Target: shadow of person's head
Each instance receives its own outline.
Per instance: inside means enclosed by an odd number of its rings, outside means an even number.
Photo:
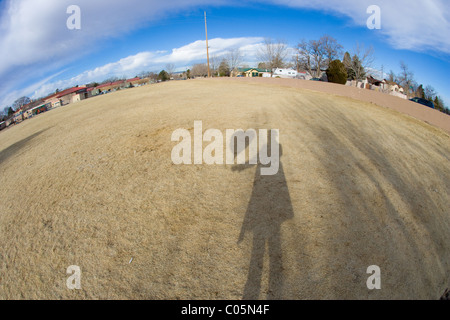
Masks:
[[[232,171],[242,171],[256,165],[261,166],[262,165],[260,161],[261,155],[259,154],[262,150],[266,150],[265,152],[266,156],[270,158],[276,155],[272,155],[272,151],[273,141],[276,145],[275,148],[278,147],[278,157],[276,160],[278,163],[283,153],[282,146],[279,142],[279,134],[278,130],[267,130],[267,138],[264,143],[260,140],[262,136],[260,131],[259,144],[256,134],[244,135],[244,131],[238,131],[233,134],[227,146],[233,153],[234,163],[241,153],[248,154],[248,162],[239,164],[234,164],[231,168]],[[253,143],[256,150],[255,154],[251,153],[249,146]]]
[[[229,140],[229,145],[226,147],[233,152],[233,156],[235,160],[236,159],[238,155],[247,150],[248,150],[250,144],[253,143],[257,143],[257,137],[256,132],[249,131],[245,132],[242,130],[238,130],[233,133],[233,134]]]

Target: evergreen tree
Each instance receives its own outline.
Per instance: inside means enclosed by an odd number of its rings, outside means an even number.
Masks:
[[[349,52],[345,52],[344,56],[343,61],[342,61],[346,70],[348,77],[348,79],[353,80],[355,79],[354,73],[351,67],[352,63],[352,60]]]
[[[329,65],[328,69],[326,71],[327,77],[329,82],[342,84],[346,84],[347,79],[348,75],[344,64],[339,60],[333,60]]]
[[[442,107],[439,99],[437,95],[434,100],[434,104],[436,109],[442,111],[443,111],[443,108]]]
[[[163,70],[159,73],[158,77],[158,80],[165,81],[169,80],[170,78],[169,74],[164,70]]]
[[[14,113],[15,112],[13,108],[11,107],[9,107],[7,115],[8,115],[8,118],[12,116]]]
[[[228,63],[227,60],[223,59],[219,67],[219,76],[222,77],[229,76],[230,74],[230,68]]]
[[[351,80],[363,80],[366,75],[366,73],[365,69],[362,64],[358,56],[356,55],[354,55],[352,59],[351,70],[351,76],[354,78]]]
[[[416,96],[422,98],[426,99],[425,98],[425,93],[423,87],[423,85],[421,84],[416,91]]]

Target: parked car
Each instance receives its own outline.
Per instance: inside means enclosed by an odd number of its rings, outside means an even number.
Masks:
[[[323,81],[319,78],[312,78],[309,80],[314,81]]]
[[[435,109],[434,103],[433,102],[422,98],[416,97],[413,98],[409,100],[412,101],[429,107],[433,109]]]

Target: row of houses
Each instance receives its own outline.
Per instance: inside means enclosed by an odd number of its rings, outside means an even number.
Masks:
[[[271,71],[270,69],[252,68],[240,68],[233,72],[232,71],[232,76],[237,77],[269,77],[290,78],[294,78],[306,80],[310,80],[312,78],[307,71],[301,70],[298,71],[294,69],[288,68],[276,68]]]
[[[11,125],[20,123],[25,120],[52,109],[74,103],[93,97],[115,91],[148,84],[151,80],[147,79],[142,79],[138,77],[135,78],[105,83],[96,87],[78,86],[67,89],[53,94],[23,106],[17,110],[15,112],[9,119],[0,123],[0,131]]]
[[[368,76],[362,81],[347,81],[346,85],[353,86],[364,89],[372,90],[381,92],[389,94],[403,99],[407,99],[407,95],[405,93],[405,89],[400,85],[395,82],[391,81],[385,79],[381,80],[376,79],[372,76]]]
[[[275,68],[272,72],[268,69],[252,68],[239,68],[231,75],[238,77],[268,77],[291,78],[306,80],[311,80],[313,78],[310,73],[304,70],[298,70],[287,68]],[[400,85],[394,82],[385,79],[381,80],[376,79],[372,76],[368,76],[362,81],[347,81],[346,85],[357,87],[365,89],[378,91],[399,97],[403,99],[407,99],[404,88]],[[327,81],[326,70],[321,70],[321,75],[320,80]]]
[[[92,97],[98,95],[103,94],[114,91],[135,87],[149,83],[150,80],[146,78],[147,79],[142,79],[138,77],[136,77],[131,79],[125,80],[121,80],[113,82],[106,83],[98,86],[89,88],[87,89],[88,97]]]
[[[148,78],[142,79],[136,76],[135,78],[105,83],[94,87],[78,86],[57,92],[38,101],[34,101],[28,104],[23,106],[15,112],[13,116],[7,120],[0,123],[0,130],[1,130],[13,124],[16,124],[46,111],[80,101],[103,94],[123,89],[144,85],[151,82]],[[259,68],[240,68],[232,72],[232,76],[239,77],[267,77],[290,78],[309,80],[314,79],[307,71],[288,68],[263,69]],[[403,87],[396,83],[385,79],[381,80],[376,79],[369,75],[364,81],[347,81],[346,85],[383,92],[405,99],[408,99]],[[322,70],[321,81],[327,81],[325,70]]]

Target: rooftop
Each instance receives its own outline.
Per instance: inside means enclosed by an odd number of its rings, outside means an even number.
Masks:
[[[78,92],[76,91],[86,90],[86,87],[74,87],[65,90],[61,92],[58,92],[56,95],[57,98],[60,98],[64,96],[70,94]]]
[[[258,72],[270,72],[270,70],[269,69],[253,68],[239,68],[238,71],[241,72],[246,72],[250,70],[256,70]]]

